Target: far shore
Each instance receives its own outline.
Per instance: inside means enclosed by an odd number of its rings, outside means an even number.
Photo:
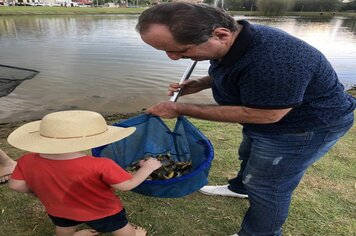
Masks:
[[[43,6],[39,7],[29,6],[0,6],[0,16],[23,15],[82,15],[105,14],[139,14],[148,7],[137,7],[139,8],[131,7],[127,8],[121,7],[56,7],[49,7]],[[285,12],[284,16],[293,16],[316,17],[330,17],[335,16],[352,17],[356,17],[356,12]],[[260,12],[256,11],[231,11],[232,15],[251,16],[262,16]]]

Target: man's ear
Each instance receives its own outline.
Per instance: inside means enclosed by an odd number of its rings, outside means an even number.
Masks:
[[[214,29],[212,33],[212,37],[217,40],[222,40],[224,41],[229,39],[233,34],[229,29],[221,27]]]

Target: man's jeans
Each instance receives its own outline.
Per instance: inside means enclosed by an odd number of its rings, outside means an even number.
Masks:
[[[309,132],[292,134],[272,135],[268,135],[245,131],[243,131],[243,140],[239,149],[239,159],[242,160],[241,164],[241,168],[236,178],[229,181],[229,189],[233,191],[241,193],[245,190],[248,194],[250,206],[244,218],[239,236],[277,236],[282,234],[281,228],[288,215],[288,210],[290,205],[292,193],[299,183],[307,168],[327,152],[337,141],[341,137],[351,128],[354,120],[353,112],[327,127]]]

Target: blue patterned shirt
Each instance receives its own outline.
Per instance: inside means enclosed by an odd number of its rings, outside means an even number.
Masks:
[[[277,123],[267,124],[243,124],[244,128],[248,130],[263,133],[295,133],[308,131],[328,125],[353,111],[356,106],[356,99],[344,92],[344,87],[339,81],[336,73],[329,62],[320,51],[301,40],[275,28],[259,25],[252,25],[245,21],[239,21],[243,28],[230,50],[222,60],[214,60],[210,61],[209,75],[213,78],[212,90],[215,101],[221,105],[233,105],[264,109],[273,109],[294,108]]]

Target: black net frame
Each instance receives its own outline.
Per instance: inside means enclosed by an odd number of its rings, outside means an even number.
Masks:
[[[27,80],[34,78],[39,72],[39,71],[31,69],[24,68],[0,64],[0,97],[6,96],[11,93],[14,89],[24,81]]]

